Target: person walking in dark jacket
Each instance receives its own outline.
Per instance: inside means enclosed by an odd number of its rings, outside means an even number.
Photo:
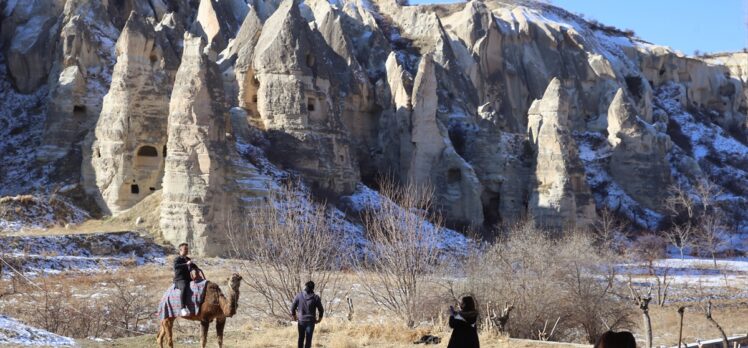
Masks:
[[[181,300],[182,308],[180,312],[180,316],[188,316],[190,313],[187,307],[187,305],[190,295],[190,284],[191,278],[190,271],[196,267],[188,256],[189,252],[189,247],[187,243],[181,243],[179,246],[179,254],[174,261],[174,286],[181,291]]]
[[[454,308],[450,305],[450,312],[449,325],[453,330],[447,348],[479,348],[479,342],[476,325],[478,318],[475,302],[472,296],[466,296],[462,298],[459,312],[455,312]]]
[[[324,309],[320,297],[314,293],[315,282],[310,281],[305,284],[304,290],[296,296],[291,307],[291,316],[293,320],[298,320],[298,348],[311,348],[311,343],[315,325],[321,322],[324,313]],[[317,311],[320,313],[317,318]]]

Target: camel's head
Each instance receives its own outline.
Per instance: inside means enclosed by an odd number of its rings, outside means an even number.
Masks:
[[[228,280],[229,287],[234,290],[238,290],[240,285],[243,278],[238,274],[234,273]]]

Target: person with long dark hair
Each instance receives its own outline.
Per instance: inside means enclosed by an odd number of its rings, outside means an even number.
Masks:
[[[478,310],[477,312],[475,301],[472,296],[464,296],[461,300],[459,311],[455,311],[454,307],[450,306],[450,312],[449,325],[453,330],[447,348],[479,348],[479,340],[477,332]]]

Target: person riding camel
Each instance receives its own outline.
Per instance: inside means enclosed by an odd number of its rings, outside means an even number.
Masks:
[[[188,309],[189,293],[191,277],[191,271],[198,268],[187,255],[189,254],[189,246],[186,242],[179,245],[179,254],[174,261],[174,279],[173,279],[175,288],[179,289],[181,293],[180,295],[181,305],[180,316],[184,317],[189,315],[190,313]]]

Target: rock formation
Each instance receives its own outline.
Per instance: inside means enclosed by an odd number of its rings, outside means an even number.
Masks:
[[[155,191],[161,189],[161,182],[164,172],[164,161],[167,151],[167,128],[169,101],[173,79],[168,70],[174,70],[176,66],[168,66],[154,28],[148,24],[142,16],[133,12],[124,27],[117,43],[117,62],[114,67],[111,88],[104,98],[102,112],[98,120],[94,135],[95,139],[90,152],[90,162],[94,172],[87,189],[93,195],[100,193],[103,200],[101,204],[111,213],[117,213],[130,207]]]
[[[304,174],[314,188],[339,193],[351,192],[359,178],[358,169],[355,165],[347,130],[342,126],[340,104],[336,101],[340,91],[336,81],[331,81],[331,55],[329,48],[316,32],[311,31],[301,15],[297,0],[285,0],[265,23],[254,51],[253,65],[254,76],[243,80],[258,84],[256,97],[257,113],[261,121],[261,128],[267,130],[274,144],[270,157],[277,159],[284,165],[298,170]],[[252,88],[245,85],[244,90]]]
[[[193,37],[186,33],[181,63],[177,72],[169,106],[168,123],[168,138],[163,183],[163,194],[161,206],[161,230],[165,239],[175,245],[184,242],[190,243],[197,252],[206,255],[225,255],[226,239],[226,220],[231,198],[225,188],[228,169],[228,160],[229,151],[226,136],[226,122],[228,114],[224,97],[219,68],[204,52],[205,42],[201,37]]]
[[[666,155],[672,145],[668,136],[657,132],[655,128],[639,117],[623,91],[620,88],[611,104],[609,111],[609,141],[614,147],[610,165],[611,174],[627,193],[647,208],[656,209],[662,205],[668,189],[672,182],[670,171],[670,165],[666,159]]]
[[[531,192],[528,213],[542,225],[556,228],[580,226],[589,227],[595,220],[596,215],[595,206],[590,190],[586,182],[584,167],[579,157],[577,146],[570,133],[569,118],[572,111],[572,97],[559,79],[553,79],[548,86],[542,98],[533,102],[528,113],[528,128],[529,138],[537,155],[535,162],[535,182],[531,182]]]
[[[393,0],[167,0],[88,1],[80,0],[6,1],[0,25],[0,65],[2,80],[0,119],[0,162],[0,192],[25,193],[29,190],[81,185],[104,214],[120,214],[154,191],[163,190],[160,227],[170,242],[193,241],[197,253],[218,254],[223,243],[226,215],[259,203],[279,180],[299,179],[315,193],[333,202],[384,175],[433,186],[437,205],[451,226],[484,230],[528,215],[540,224],[556,228],[590,226],[599,209],[610,208],[640,227],[655,228],[666,220],[662,202],[675,182],[689,189],[698,180],[712,180],[727,194],[742,198],[748,190],[747,139],[748,86],[746,53],[724,53],[694,58],[635,38],[630,33],[588,21],[552,5],[531,2],[511,3],[492,0],[433,6],[404,6]],[[748,219],[748,204],[739,200],[727,214],[737,225]]]

